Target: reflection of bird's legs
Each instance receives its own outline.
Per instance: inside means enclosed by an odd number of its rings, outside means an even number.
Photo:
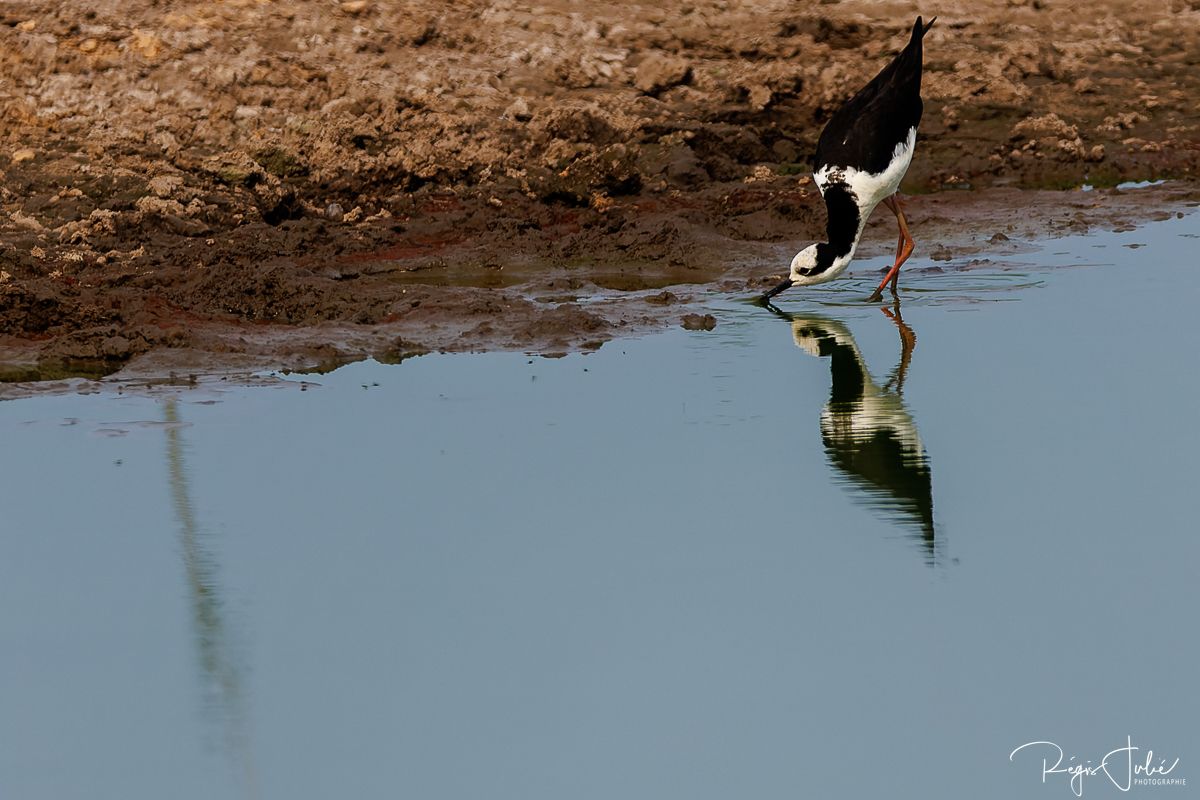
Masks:
[[[894,306],[894,311],[885,307],[880,309],[897,327],[901,342],[901,354],[899,363],[884,387],[890,389],[894,385],[897,393],[902,393],[905,376],[908,369],[916,342],[915,332],[903,321],[900,310],[900,305],[897,299]]]
[[[901,266],[913,252],[915,243],[908,231],[907,223],[897,193],[883,200],[884,204],[895,214],[899,228],[899,236],[895,264],[886,275],[873,294],[869,297],[869,302],[878,302],[882,300],[882,289],[890,282],[893,296],[897,295],[898,275]]]

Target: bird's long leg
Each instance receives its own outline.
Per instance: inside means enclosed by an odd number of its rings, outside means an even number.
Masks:
[[[885,307],[880,309],[896,326],[900,336],[901,344],[901,354],[899,363],[885,386],[890,389],[894,386],[897,393],[902,393],[904,381],[916,343],[916,336],[912,329],[902,319],[899,303],[897,299],[893,311]]]
[[[895,259],[897,262],[900,261],[905,240],[904,232],[900,229],[898,236]],[[890,209],[894,210],[891,197],[889,197],[884,199],[884,204]]]
[[[899,269],[912,253],[915,245],[914,241],[909,233],[906,220],[901,207],[898,193],[890,197],[885,198],[883,202],[896,216],[899,228],[899,240],[895,264],[889,271],[870,298],[868,302],[878,302],[882,300],[882,290],[890,281],[892,294],[896,296]]]

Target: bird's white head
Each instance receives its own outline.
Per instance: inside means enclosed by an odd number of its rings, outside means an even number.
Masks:
[[[831,279],[844,269],[850,254],[843,258],[831,260],[829,245],[814,244],[797,253],[792,260],[789,273],[789,278],[767,292],[760,298],[760,302],[769,304],[774,296],[785,290],[794,286],[802,286],[825,282]]]
[[[797,253],[792,260],[790,268],[790,278],[794,286],[802,286],[821,282],[827,278],[822,274],[813,274],[818,264],[818,245],[814,244]]]

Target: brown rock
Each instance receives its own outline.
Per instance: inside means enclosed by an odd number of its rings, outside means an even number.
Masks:
[[[716,326],[717,322],[715,317],[710,314],[687,314],[682,317],[681,325],[684,329],[694,331],[712,331]]]
[[[634,84],[640,90],[648,94],[656,94],[677,85],[687,83],[691,76],[691,67],[686,60],[659,53],[653,53],[642,61],[636,72]]]
[[[148,61],[156,60],[161,53],[162,49],[162,43],[158,37],[153,33],[147,31],[135,30],[132,37],[131,48]]]
[[[761,110],[767,107],[773,99],[773,95],[770,89],[765,85],[760,84],[754,86],[749,89],[748,99],[751,106],[757,110]]]

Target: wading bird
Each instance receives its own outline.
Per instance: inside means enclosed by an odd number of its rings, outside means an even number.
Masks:
[[[892,293],[896,293],[899,269],[912,253],[914,245],[896,192],[911,161],[922,110],[920,91],[922,64],[922,40],[937,18],[924,25],[918,16],[907,46],[873,79],[834,114],[820,135],[814,159],[814,179],[827,207],[827,242],[815,244],[799,252],[791,262],[789,278],[760,297],[763,303],[790,287],[826,282],[840,275],[851,262],[869,216],[881,201],[896,215],[899,233],[895,263],[869,300],[874,303],[882,299],[882,290],[890,281]]]

